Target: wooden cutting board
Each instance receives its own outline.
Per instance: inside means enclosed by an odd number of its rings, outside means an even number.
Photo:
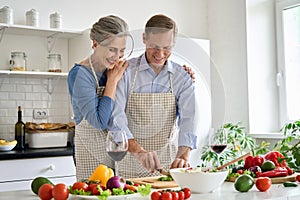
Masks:
[[[174,182],[176,181],[159,181],[158,178],[162,176],[155,176],[153,177],[146,177],[138,178],[134,178],[128,179],[136,183],[145,185],[146,184],[150,184],[152,188],[158,189],[169,188],[178,187],[178,185]]]
[[[293,182],[296,181],[296,176],[300,174],[300,173],[293,173],[295,174],[283,177],[277,177],[271,178],[272,183],[274,184],[278,184],[283,183],[289,181]],[[235,182],[235,179],[237,178],[234,178],[229,181],[231,182]]]

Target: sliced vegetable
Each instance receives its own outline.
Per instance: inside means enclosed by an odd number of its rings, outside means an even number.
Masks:
[[[283,183],[284,187],[296,187],[299,185],[297,183],[291,182],[285,182]]]

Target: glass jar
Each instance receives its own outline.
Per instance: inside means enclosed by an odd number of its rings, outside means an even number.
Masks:
[[[25,53],[23,52],[11,52],[11,54],[10,67],[11,71],[26,71],[27,63],[27,58]]]
[[[59,13],[55,12],[56,13],[52,13],[50,16],[50,28],[56,28],[60,29],[62,26],[62,17]]]
[[[48,57],[48,72],[62,72],[61,67],[61,55],[59,54],[49,54]]]
[[[7,6],[5,6],[1,8],[0,11],[0,23],[13,24],[13,10]]]
[[[30,26],[39,27],[39,13],[34,9],[32,9],[26,12],[26,25]]]

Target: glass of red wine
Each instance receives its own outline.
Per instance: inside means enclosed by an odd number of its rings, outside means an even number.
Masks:
[[[128,140],[125,131],[117,130],[111,130],[113,131],[108,131],[107,138],[106,146],[106,150],[109,156],[114,160],[115,164],[115,175],[118,176],[118,162],[122,160],[125,156],[127,152],[128,148]]]
[[[227,133],[226,129],[222,128],[221,128],[214,132],[210,133],[209,138],[209,144],[213,152],[217,153],[218,159],[218,164],[220,167],[220,155],[227,146]]]

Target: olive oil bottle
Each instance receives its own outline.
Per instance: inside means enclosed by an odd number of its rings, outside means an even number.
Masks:
[[[18,120],[16,124],[15,125],[15,140],[17,140],[17,144],[15,148],[17,150],[21,150],[25,149],[25,125],[22,120],[22,113],[21,106],[18,106]]]

